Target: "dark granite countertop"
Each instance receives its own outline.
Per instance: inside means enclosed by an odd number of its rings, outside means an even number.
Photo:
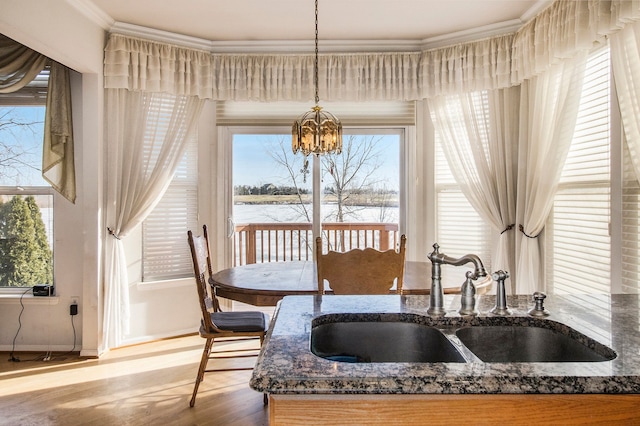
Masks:
[[[349,363],[329,360],[317,356],[310,351],[311,320],[326,314],[395,314],[430,324],[434,321],[426,313],[429,303],[429,296],[341,296],[330,295],[326,296],[288,296],[281,301],[272,320],[272,326],[263,345],[250,382],[251,387],[260,392],[276,394],[466,394],[523,393],[640,393],[640,295],[550,295],[544,303],[551,315],[540,321],[552,321],[564,324],[614,350],[617,356],[611,361],[580,362],[485,363],[477,359],[461,363]],[[491,295],[479,296],[477,302],[479,317],[461,317],[457,312],[460,306],[460,296],[447,295],[444,300],[447,315],[437,320],[435,325],[465,326],[492,316],[487,313],[495,304],[495,297]],[[530,317],[526,312],[534,305],[530,296],[509,296],[508,301],[514,317],[527,321]]]

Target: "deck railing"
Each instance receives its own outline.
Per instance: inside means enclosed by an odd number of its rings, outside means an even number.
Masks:
[[[312,223],[253,223],[249,224],[237,224],[235,228],[233,252],[234,266],[256,263],[283,261],[313,260],[313,246]],[[379,250],[387,250],[391,248],[396,248],[399,241],[397,224],[389,223],[322,223],[322,230],[324,248],[338,251],[346,251],[355,248],[373,247]]]

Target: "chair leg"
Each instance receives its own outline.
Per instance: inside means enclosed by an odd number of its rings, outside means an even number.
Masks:
[[[202,356],[200,363],[198,372],[195,383],[193,392],[192,397],[190,401],[190,407],[193,407],[195,404],[196,395],[199,387],[200,382],[203,380],[205,371],[207,366],[210,354],[211,349],[213,345],[214,339],[212,338],[207,338],[203,351]]]

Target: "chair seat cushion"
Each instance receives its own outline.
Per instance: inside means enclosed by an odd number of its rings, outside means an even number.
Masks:
[[[254,311],[241,311],[237,312],[216,312],[211,314],[211,319],[214,325],[221,330],[232,331],[239,331],[253,332],[266,331],[269,321],[268,316],[262,312]]]

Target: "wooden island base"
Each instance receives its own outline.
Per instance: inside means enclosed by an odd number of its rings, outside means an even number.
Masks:
[[[522,394],[462,395],[291,395],[271,394],[269,398],[270,426],[289,425],[395,425],[444,425],[449,424],[494,425],[498,424],[519,425],[545,424],[562,425],[580,425],[591,424],[624,425],[640,424],[640,394]]]

